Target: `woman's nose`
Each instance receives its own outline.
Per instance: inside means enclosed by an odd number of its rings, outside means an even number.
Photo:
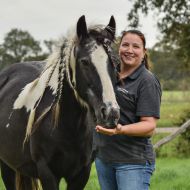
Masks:
[[[126,52],[132,52],[133,51],[133,47],[129,45],[126,50],[128,51]]]

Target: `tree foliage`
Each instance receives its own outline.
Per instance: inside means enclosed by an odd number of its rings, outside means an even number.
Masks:
[[[149,54],[149,59],[150,59],[153,72],[157,75],[160,80],[161,83],[164,90],[190,90],[189,82],[190,82],[189,74],[188,70],[182,70],[181,67],[182,59],[178,56],[174,50],[172,51],[160,51],[152,49],[153,50],[150,49],[148,50]]]
[[[1,66],[4,65],[8,65],[17,62],[25,61],[29,58],[32,57],[36,57],[40,55],[41,51],[40,43],[33,38],[27,31],[23,31],[18,29],[12,29],[11,31],[6,34],[3,44],[0,47],[0,56]]]
[[[57,42],[54,40],[44,40],[44,43],[49,53],[52,53],[54,48],[55,48]]]
[[[161,43],[158,45],[163,45],[163,43],[165,47],[173,47],[176,51],[177,55],[183,58],[184,67],[186,68],[190,68],[190,50],[189,52],[190,46],[190,1],[188,0],[135,0],[132,9],[128,15],[128,20],[130,20],[130,25],[136,28],[139,24],[139,12],[143,12],[146,16],[150,11],[155,11],[155,12],[158,16],[159,20],[158,21],[158,26],[160,30],[163,35],[163,39]]]

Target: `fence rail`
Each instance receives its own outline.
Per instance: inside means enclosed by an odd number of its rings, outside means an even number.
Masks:
[[[162,127],[158,128],[157,126],[156,131],[156,133],[171,133],[175,132],[180,128],[178,127],[163,127],[165,128]]]
[[[188,120],[187,120],[184,124],[179,127],[178,126],[176,131],[174,131],[167,136],[163,138],[154,145],[154,149],[157,149],[163,145],[169,142],[179,135],[187,130],[190,126],[190,119]]]

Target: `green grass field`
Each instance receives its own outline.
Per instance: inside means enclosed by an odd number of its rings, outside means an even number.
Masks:
[[[159,158],[158,160],[157,158],[156,170],[154,174],[153,175],[151,182],[151,190],[190,190],[190,177],[189,173],[190,169],[190,158],[186,159],[166,158]]]
[[[150,190],[189,190],[190,188],[190,177],[189,173],[190,169],[190,158],[188,159],[165,158],[164,158],[158,158],[156,164],[156,171],[155,171],[151,180],[151,186]],[[86,187],[85,186],[85,190],[100,190],[98,183],[97,177],[94,165],[93,165],[90,178]],[[66,187],[64,181],[62,181],[61,186],[61,190],[65,190]],[[0,183],[0,188],[1,190],[5,190],[5,189],[3,185],[1,180]]]
[[[151,182],[151,190],[190,190],[190,158],[180,158],[179,154],[175,159],[176,154],[175,153],[175,146],[178,139],[176,138],[175,140],[161,147],[161,151],[158,152],[158,156],[156,163],[156,170],[153,175]],[[185,92],[176,91],[172,92],[163,92],[161,110],[161,118],[158,123],[158,127],[170,127],[174,126],[176,122],[180,117],[186,109],[190,109],[190,92]],[[90,178],[86,187],[85,190],[100,190],[94,165],[93,165],[91,173]],[[156,134],[153,138],[153,143],[156,142],[167,134]],[[66,187],[64,181],[62,181],[60,187],[61,185],[61,190],[65,190]],[[0,190],[4,190],[5,189],[1,180],[0,181]]]
[[[162,96],[161,113],[161,118],[158,122],[158,127],[172,127],[176,125],[176,121],[178,121],[181,116],[186,109],[190,109],[190,91],[164,91]]]

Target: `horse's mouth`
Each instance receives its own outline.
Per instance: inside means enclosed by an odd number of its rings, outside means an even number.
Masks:
[[[95,111],[92,112],[93,120],[97,126],[98,125],[99,125],[105,128],[111,129],[116,127],[118,123],[120,115],[119,112],[119,110],[112,110],[113,111],[108,114],[109,115],[105,114],[101,114],[99,116],[99,114],[97,115]]]
[[[108,129],[112,129],[116,127],[118,122],[118,119],[114,119],[114,118],[108,121],[107,119],[107,121],[99,120],[95,117],[94,118],[94,123],[95,121],[96,125],[100,125],[101,126]]]
[[[116,127],[117,124],[114,122],[101,122],[103,123],[99,123],[97,124],[103,127],[108,129],[112,129]]]

